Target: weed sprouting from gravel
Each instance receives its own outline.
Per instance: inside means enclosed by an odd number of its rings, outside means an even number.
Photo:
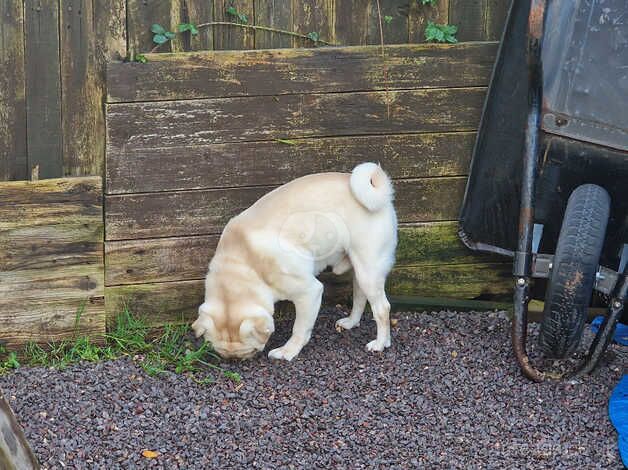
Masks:
[[[199,346],[195,345],[190,336],[188,326],[169,324],[157,331],[151,329],[146,321],[126,310],[117,316],[109,332],[104,335],[102,344],[96,343],[88,337],[79,334],[78,324],[80,320],[81,312],[77,313],[75,333],[75,339],[50,343],[44,346],[31,342],[26,344],[22,351],[7,351],[5,347],[0,345],[0,375],[23,366],[51,367],[62,370],[68,366],[82,361],[95,362],[110,360],[126,356],[135,360],[150,376],[157,376],[169,372],[188,375],[199,384],[208,384],[214,381],[214,373],[218,372],[234,382],[240,382],[241,378],[237,373],[223,369],[215,363],[219,358],[213,351],[208,343],[203,343]]]

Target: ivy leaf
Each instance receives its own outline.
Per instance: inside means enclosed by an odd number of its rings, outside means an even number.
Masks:
[[[137,54],[135,57],[135,62],[143,63],[147,63],[147,58],[142,54]]]
[[[191,23],[180,23],[177,28],[179,32],[183,32],[188,31],[193,35],[198,35],[198,31],[197,26]]]
[[[229,7],[226,9],[227,14],[234,16],[238,16],[238,13],[235,7],[231,6]]]
[[[319,33],[317,32],[311,32],[307,34],[307,37],[315,43],[319,41],[320,37]]]
[[[170,38],[170,40],[175,38],[176,36],[176,34],[172,32],[165,32],[164,36],[165,35],[169,40]]]
[[[243,14],[238,14],[238,17],[243,24],[248,24],[248,19],[247,15]]]
[[[153,37],[153,42],[160,45],[165,43],[169,41],[169,39],[163,34],[155,34]]]
[[[164,27],[159,24],[152,24],[150,31],[158,35],[163,35],[166,31]]]
[[[421,0],[421,3],[424,5],[430,5],[434,6],[437,2],[437,0]]]
[[[387,15],[383,17],[384,21],[386,24],[390,24],[393,19],[393,17],[388,15]]]

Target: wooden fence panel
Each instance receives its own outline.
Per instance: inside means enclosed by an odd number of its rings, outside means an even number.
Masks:
[[[107,240],[121,240],[220,233],[228,220],[246,209],[274,187],[244,187],[238,188],[107,196],[105,217]],[[423,178],[408,180],[398,180],[394,182],[396,194],[397,213],[399,221],[404,223],[453,220],[457,218],[466,183],[466,177],[443,177],[441,178]]]
[[[126,46],[124,26],[126,17],[124,0],[118,0],[107,2],[106,8],[101,1],[89,0],[78,2],[71,0],[62,0],[60,4],[60,31],[62,103],[63,161],[65,176],[96,175],[103,173],[105,148],[104,117],[102,102],[105,91],[105,64],[107,59],[119,59],[125,55]]]
[[[464,87],[487,86],[497,48],[497,42],[455,45],[420,45],[386,46],[383,59],[379,47],[362,47],[233,52],[229,51],[186,54],[152,54],[146,64],[111,63],[107,68],[108,103],[162,100],[182,100],[227,97],[384,90],[442,87]],[[385,63],[386,77],[382,70]]]
[[[26,179],[29,172],[27,160],[26,137],[25,65],[24,50],[24,12],[22,0],[5,0],[0,3],[0,71],[0,136],[0,181]]]
[[[219,50],[227,49],[231,50],[250,49],[254,48],[255,35],[252,30],[233,26],[219,26],[214,29],[214,49]],[[214,0],[214,15],[215,21],[238,22],[242,22],[228,13],[228,8],[233,7],[241,14],[247,15],[247,22],[253,24],[255,20],[254,11],[253,0]]]
[[[110,194],[135,193],[261,185],[277,185],[301,176],[312,173],[334,171],[349,172],[366,158],[384,162],[386,171],[394,179],[419,177],[458,176],[467,174],[476,132],[450,132],[439,133],[411,134],[299,139],[284,141],[272,141],[195,146],[122,149],[118,152],[111,149],[108,158],[106,192]]]
[[[499,41],[501,38],[502,32],[504,28],[508,11],[513,0],[487,0],[486,7],[485,22],[486,20],[484,40],[495,41]]]
[[[26,69],[27,139],[29,175],[34,171],[41,178],[57,178],[63,176],[61,105],[59,30],[59,3],[54,0],[25,0],[25,57]]]
[[[218,242],[219,235],[201,235],[195,236],[107,242],[105,250],[107,260],[106,285],[111,286],[129,284],[152,283],[203,279],[206,274],[208,265]],[[464,247],[457,234],[457,222],[433,222],[420,224],[404,225],[399,228],[399,240],[395,262],[400,266],[422,266],[431,267],[451,264],[458,265],[486,262],[504,261],[494,256],[476,254]]]
[[[468,299],[476,297],[489,298],[506,298],[512,293],[512,264],[494,263],[434,266],[430,270],[425,266],[395,267],[390,275],[387,284],[387,295],[392,296],[411,295],[415,296],[460,299]],[[137,284],[108,287],[105,294],[107,317],[111,318],[125,308],[146,316],[149,323],[156,326],[171,321],[190,322],[197,316],[198,307],[204,300],[204,280],[190,280],[173,282]],[[324,272],[320,277],[325,284],[323,304],[351,303],[351,284],[348,276],[337,276]]]
[[[481,41],[486,39],[485,30],[485,22],[486,4],[487,0],[450,0],[449,21],[450,23],[458,26],[458,32],[457,37],[459,41]]]
[[[44,342],[69,338],[76,332],[97,336],[104,334],[104,282],[101,177],[42,180],[38,183],[18,182],[0,184],[0,324],[4,325],[0,332],[0,340],[12,347],[29,341]],[[80,323],[77,330],[76,321],[79,315]]]
[[[150,314],[155,323],[194,316],[203,295],[203,279],[220,234],[226,222],[275,187],[302,175],[324,171],[350,171],[357,163],[367,160],[379,161],[394,180],[400,229],[397,262],[389,281],[389,294],[468,298],[505,296],[511,290],[510,267],[499,258],[474,254],[464,247],[457,237],[457,219],[480,112],[496,48],[495,42],[449,46],[386,46],[383,59],[379,46],[362,47],[204,53],[150,56],[148,64],[112,64],[107,71],[109,81],[106,214],[106,309],[112,315],[125,306],[137,312]],[[350,278],[323,273],[326,302],[347,301],[351,294]],[[362,34],[362,16],[355,26],[341,31],[348,36]],[[436,12],[444,17],[448,10],[442,5]],[[335,13],[340,18],[348,9]]]
[[[384,44],[401,44],[409,42],[409,18],[410,0],[379,0],[380,11],[378,13],[377,0],[369,0],[368,7],[367,44],[381,44],[380,23],[380,14],[382,19],[381,27],[383,34],[383,40]],[[384,19],[387,15],[392,18],[390,22],[385,22]]]
[[[255,24],[266,26],[277,29],[290,31],[293,23],[293,15],[292,2],[286,2],[286,0],[255,0]],[[278,48],[291,48],[293,43],[293,38],[289,35],[266,31],[257,30],[255,33],[255,49]]]
[[[446,88],[390,92],[342,93],[227,98],[223,99],[121,104],[107,105],[108,152],[118,152],[140,148],[198,146],[220,143],[330,136],[412,133],[420,132],[472,131],[477,128],[485,93],[485,88]]]
[[[291,30],[304,35],[311,33],[316,33],[323,40],[334,43],[335,32],[334,29],[334,14],[335,0],[292,0],[293,22]],[[311,47],[313,42],[294,37],[293,42],[293,47]]]

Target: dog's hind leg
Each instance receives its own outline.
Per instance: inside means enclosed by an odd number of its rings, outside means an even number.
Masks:
[[[377,335],[376,339],[368,343],[366,347],[370,351],[381,351],[385,348],[391,346],[390,325],[390,304],[385,294],[385,276],[380,273],[367,264],[356,260],[352,260],[358,283],[365,294],[371,307],[377,327]]]
[[[323,284],[312,276],[308,286],[304,288],[303,293],[293,300],[296,312],[292,335],[290,339],[281,347],[271,350],[268,355],[271,359],[277,359],[292,360],[310,340],[313,328],[320,309],[323,290]]]
[[[353,276],[353,301],[352,310],[349,316],[339,319],[336,323],[336,328],[350,329],[359,325],[363,313],[366,306],[367,299],[366,295],[360,286],[355,275]]]

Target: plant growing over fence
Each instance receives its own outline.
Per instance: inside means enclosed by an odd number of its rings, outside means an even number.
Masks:
[[[163,26],[157,23],[153,24],[150,29],[153,34],[153,43],[156,45],[151,49],[151,53],[156,52],[160,47],[176,38],[178,34],[182,34],[188,32],[193,36],[199,35],[199,29],[220,26],[226,26],[237,27],[254,30],[267,31],[291,36],[312,41],[315,46],[320,45],[332,46],[333,44],[321,39],[319,33],[314,31],[307,34],[302,34],[292,31],[258,25],[252,25],[248,24],[248,16],[232,6],[226,9],[226,13],[236,21],[215,21],[196,25],[193,23],[182,23],[178,24],[175,31],[169,31]],[[137,54],[132,60],[138,62],[146,62],[146,57],[142,54]]]
[[[425,38],[427,42],[452,43],[457,43],[456,33],[458,29],[456,25],[442,24],[436,24],[430,20],[425,30]]]
[[[335,44],[322,40],[319,33],[315,31],[303,34],[292,31],[265,26],[248,24],[249,20],[248,16],[233,6],[229,6],[225,11],[234,21],[215,21],[201,24],[183,23],[178,24],[174,31],[170,31],[160,24],[156,23],[152,25],[150,29],[153,34],[152,40],[155,45],[150,52],[155,52],[163,45],[175,39],[177,35],[189,32],[193,36],[197,36],[202,28],[225,26],[272,32],[291,36],[312,41],[315,46],[322,45],[330,46]],[[429,21],[425,31],[426,42],[456,43],[457,25],[437,24]],[[380,19],[380,26],[382,21],[388,25],[394,18],[388,14],[382,17],[378,1],[378,15]],[[145,54],[137,54],[130,60],[145,63],[147,60]],[[424,5],[436,6],[437,0],[416,0]]]

